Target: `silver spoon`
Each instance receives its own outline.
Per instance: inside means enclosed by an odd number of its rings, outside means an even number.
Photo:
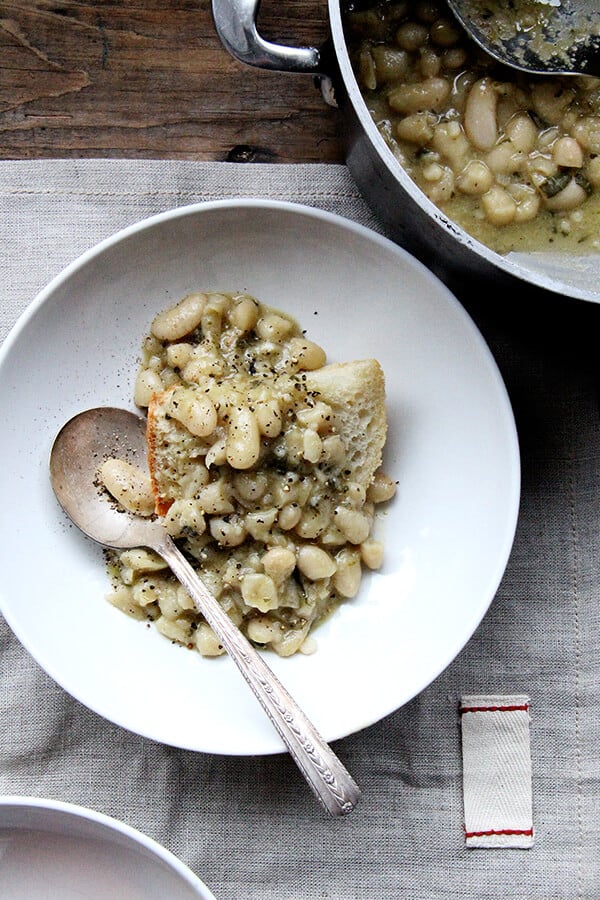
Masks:
[[[229,618],[181,553],[159,520],[144,518],[118,508],[98,485],[98,468],[107,457],[122,458],[140,467],[147,467],[146,423],[144,419],[128,411],[115,408],[96,408],[76,415],[60,430],[53,444],[50,459],[50,477],[55,494],[63,509],[76,526],[97,542],[114,549],[150,547],[162,557],[191,596],[198,610],[210,625],[252,689],[317,798],[333,817],[350,813],[360,797],[360,790],[343,765],[260,656]]]
[[[505,0],[447,0],[448,4],[463,27],[482,48],[496,59],[512,67],[534,74],[577,74],[600,75],[600,5],[598,0],[511,0],[510,4]]]

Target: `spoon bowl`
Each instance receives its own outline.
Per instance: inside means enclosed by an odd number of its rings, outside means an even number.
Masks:
[[[353,809],[360,796],[360,790],[342,764],[261,657],[233,623],[181,553],[159,519],[138,516],[119,507],[99,482],[98,469],[108,457],[120,458],[140,468],[147,469],[147,449],[144,419],[128,411],[111,407],[100,407],[80,413],[66,423],[55,438],[50,455],[50,478],[56,496],[64,511],[78,528],[89,537],[107,547],[118,549],[149,547],[162,556],[192,598],[197,609],[205,618],[244,677],[273,724],[317,798],[332,816],[345,815]]]
[[[98,468],[106,458],[113,457],[122,459],[145,470],[147,466],[146,420],[126,410],[112,407],[102,407],[81,412],[64,425],[55,439],[50,457],[50,477],[55,494],[65,512],[77,527],[89,537],[110,548],[123,549],[139,546],[149,546],[163,535],[162,526],[150,519],[142,518],[111,501],[98,481]]]
[[[576,75],[600,75],[600,7],[597,0],[514,0],[509,5],[503,0],[448,0],[448,5],[467,33],[488,53],[499,61],[514,68],[533,74]]]

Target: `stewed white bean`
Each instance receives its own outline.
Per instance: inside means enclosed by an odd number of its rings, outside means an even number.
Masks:
[[[337,568],[333,576],[333,583],[337,591],[344,597],[348,599],[355,597],[359,590],[362,577],[362,569],[360,552],[358,551],[345,548],[336,554],[335,561]]]
[[[581,146],[573,137],[563,136],[556,141],[552,148],[552,158],[557,166],[579,169],[583,167],[584,159],[583,151]]]
[[[404,84],[391,90],[387,97],[390,107],[397,112],[409,114],[425,110],[438,110],[450,96],[450,83],[444,77],[430,77],[421,83],[411,84]]]
[[[492,186],[494,179],[494,175],[486,163],[480,160],[470,160],[458,175],[456,182],[458,189],[462,192],[469,195],[478,196],[487,192]]]
[[[218,422],[217,410],[211,399],[206,395],[188,388],[175,388],[170,401],[170,415],[183,424],[191,434],[203,437],[210,435],[214,432]]]
[[[152,334],[161,341],[174,341],[191,333],[200,324],[207,301],[207,295],[200,293],[194,293],[183,298],[176,306],[161,313],[154,319],[151,328]]]
[[[136,514],[147,517],[154,513],[155,505],[155,500],[149,476],[139,468],[122,459],[110,457],[102,463],[99,470],[99,476],[101,481],[111,495],[126,509]]]
[[[297,557],[297,563],[299,570],[311,580],[314,581],[331,577],[335,573],[337,568],[335,560],[323,549],[315,545],[306,544],[301,546],[298,550]]]
[[[229,422],[226,443],[226,454],[227,462],[235,469],[249,469],[257,462],[260,450],[260,432],[257,419],[252,410],[248,406],[233,406],[229,415]]]
[[[478,150],[491,150],[498,138],[498,126],[496,116],[498,96],[491,78],[483,78],[476,82],[471,89],[467,97],[464,120],[464,128],[467,136],[472,145]]]
[[[276,587],[273,579],[266,575],[258,573],[244,575],[241,585],[241,591],[244,602],[248,605],[256,608],[264,612],[277,607],[278,603],[278,597]]]
[[[496,184],[487,192],[482,196],[481,201],[482,207],[488,219],[492,224],[500,226],[508,224],[514,220],[516,215],[517,205],[515,201],[508,192],[508,191]]]
[[[343,506],[338,506],[335,511],[335,524],[351,544],[360,544],[367,539],[370,531],[370,524],[366,516],[360,511]]]
[[[139,371],[135,381],[134,394],[134,402],[141,407],[147,407],[153,395],[164,388],[164,386],[159,374],[151,368],[147,368]]]

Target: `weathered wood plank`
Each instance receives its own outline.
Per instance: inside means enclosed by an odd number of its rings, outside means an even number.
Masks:
[[[237,64],[222,47],[215,31],[208,0],[100,0],[93,2],[38,0],[0,2],[0,159],[71,157],[177,158],[202,160],[251,159],[291,162],[342,161],[337,113],[326,105],[311,78],[264,71]],[[260,28],[265,37],[295,46],[322,44],[328,34],[326,0],[262,0]]]

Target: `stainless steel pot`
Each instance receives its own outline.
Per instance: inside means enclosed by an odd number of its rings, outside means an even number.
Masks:
[[[341,109],[347,164],[361,192],[392,238],[408,249],[440,275],[450,271],[455,277],[467,272],[471,278],[532,285],[566,296],[600,303],[600,254],[575,255],[570,253],[546,251],[500,255],[473,238],[443,214],[420,190],[400,165],[382,138],[366,107],[352,69],[346,44],[339,0],[328,0],[331,37],[331,45],[324,48],[293,48],[266,41],[258,34],[257,19],[260,0],[211,0],[216,29],[223,44],[235,58],[247,64],[263,68],[318,76],[325,99]]]

